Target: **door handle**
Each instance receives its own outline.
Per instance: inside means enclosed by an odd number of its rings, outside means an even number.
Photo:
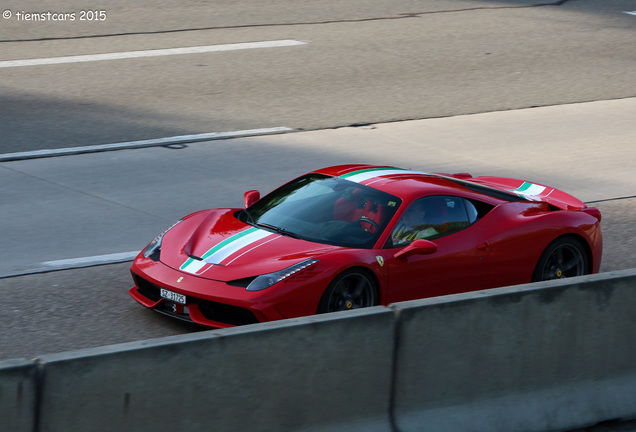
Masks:
[[[490,246],[488,242],[484,242],[480,244],[476,246],[476,248],[481,251],[486,251],[490,249]]]

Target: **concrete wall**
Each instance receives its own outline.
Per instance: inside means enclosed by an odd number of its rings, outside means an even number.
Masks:
[[[30,362],[25,359],[14,359],[0,362],[0,431],[25,432],[33,432],[36,418],[36,400],[37,366],[34,362]]]
[[[399,342],[397,352],[394,414],[399,431],[417,431],[426,425],[426,432],[487,431],[541,431],[560,430],[593,424],[602,420],[636,417],[636,270],[486,291],[404,303],[393,306],[399,314]]]
[[[162,339],[158,340],[42,357],[41,361],[44,368],[40,430],[44,432],[203,431],[221,432],[302,430],[390,431],[389,409],[395,315],[387,308],[372,308],[349,314],[335,314]]]
[[[19,360],[0,362],[0,430],[22,432],[151,431],[402,431],[494,432],[567,430],[617,418],[636,418],[636,270],[423,300],[348,312],[221,330],[44,356],[34,362]]]

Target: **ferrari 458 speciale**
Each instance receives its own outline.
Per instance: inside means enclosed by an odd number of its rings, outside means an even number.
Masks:
[[[136,301],[163,314],[209,327],[220,328],[365,307],[415,299],[587,274],[599,271],[602,253],[601,216],[600,211],[555,188],[522,180],[461,174],[436,174],[384,166],[344,165],[321,169],[294,179],[261,198],[257,190],[244,193],[244,208],[205,209],[182,218],[152,240],[133,262],[131,270],[135,286],[128,291]]]

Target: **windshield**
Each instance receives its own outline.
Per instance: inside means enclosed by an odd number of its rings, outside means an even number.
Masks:
[[[239,219],[244,222],[310,241],[354,248],[372,248],[399,207],[401,200],[395,196],[343,179],[316,174],[310,174],[293,181],[272,192],[239,214]]]

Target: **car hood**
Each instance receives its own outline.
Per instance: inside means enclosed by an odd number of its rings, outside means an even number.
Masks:
[[[199,212],[189,216],[163,236],[160,259],[162,263],[186,273],[197,275],[204,278],[221,281],[229,281],[257,276],[281,270],[309,258],[313,258],[341,248],[297,239],[252,226],[241,222],[234,216],[238,209],[218,209]]]

